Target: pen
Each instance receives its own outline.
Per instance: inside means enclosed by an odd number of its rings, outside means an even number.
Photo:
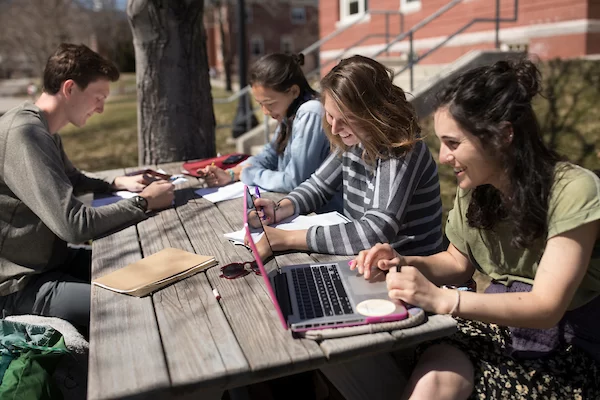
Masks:
[[[258,186],[255,186],[255,192],[256,198],[260,198],[261,197],[260,192]],[[260,218],[263,220],[267,219],[266,218],[266,214],[265,216],[264,212],[263,212],[263,216]],[[262,211],[264,211],[263,210],[261,206],[260,210],[258,208],[257,211]]]
[[[215,296],[216,300],[220,300],[221,297],[217,289],[215,287],[212,291],[214,296]]]

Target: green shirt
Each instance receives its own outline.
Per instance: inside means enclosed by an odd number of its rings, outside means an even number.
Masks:
[[[600,219],[600,180],[592,171],[573,165],[563,169],[565,163],[558,163],[556,170],[556,178],[552,188],[548,214],[548,231],[546,237],[537,239],[532,245],[525,249],[518,249],[511,246],[512,224],[508,221],[499,222],[492,231],[469,227],[466,215],[472,192],[458,188],[453,210],[450,211],[446,228],[446,234],[451,243],[468,258],[479,271],[489,276],[497,282],[508,286],[514,281],[532,284],[548,239],[593,221]],[[587,272],[568,309],[574,309],[590,301],[600,293],[600,240],[597,239]]]

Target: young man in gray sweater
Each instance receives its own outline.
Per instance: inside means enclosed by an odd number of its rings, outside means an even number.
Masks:
[[[67,242],[78,243],[139,222],[146,218],[146,212],[170,206],[174,197],[172,184],[165,181],[149,182],[142,176],[121,176],[110,182],[88,177],[73,166],[64,151],[58,131],[69,123],[82,127],[93,113],[101,113],[110,90],[109,83],[119,79],[119,72],[113,64],[83,45],[62,44],[48,60],[44,73],[42,94],[35,104],[27,103],[13,109],[0,118],[0,306],[3,316],[13,314],[35,314],[60,317],[85,330],[89,323],[90,297],[90,258],[67,247]],[[135,198],[96,208],[84,206],[75,196],[81,192],[127,190],[141,192]]]

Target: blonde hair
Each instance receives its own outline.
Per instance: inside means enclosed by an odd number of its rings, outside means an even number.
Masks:
[[[405,93],[401,88],[393,84],[394,72],[375,60],[357,55],[343,60],[324,77],[321,82],[322,102],[327,95],[336,105],[344,117],[345,121],[359,138],[364,148],[363,159],[370,165],[375,166],[378,159],[386,159],[403,156],[412,149],[415,143],[419,140],[420,128],[417,115],[412,105],[407,101]],[[323,126],[333,148],[344,151],[348,149],[339,136],[331,134],[331,126],[324,117]]]

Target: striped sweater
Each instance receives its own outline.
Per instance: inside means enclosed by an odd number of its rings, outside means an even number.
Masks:
[[[313,252],[344,255],[353,255],[380,242],[389,243],[402,255],[429,255],[442,250],[442,208],[437,167],[426,145],[421,141],[404,157],[378,161],[376,171],[361,159],[363,149],[361,145],[354,146],[342,154],[331,154],[311,177],[286,196],[293,202],[295,214],[306,214],[321,207],[336,191],[343,190],[344,214],[352,222],[336,225],[311,227],[307,233],[308,249]]]

